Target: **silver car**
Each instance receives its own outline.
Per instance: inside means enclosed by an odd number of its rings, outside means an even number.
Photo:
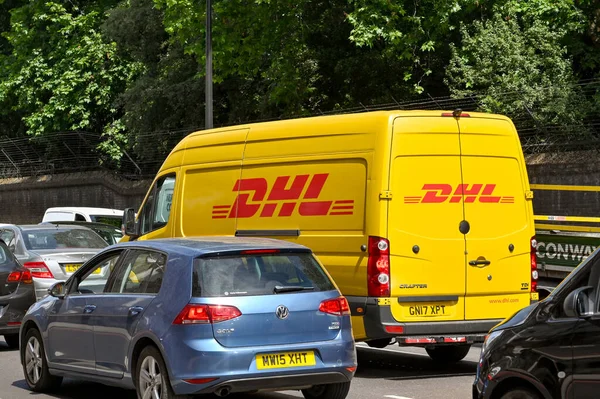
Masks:
[[[0,237],[8,246],[23,266],[30,270],[34,284],[36,299],[39,300],[47,295],[47,291],[56,281],[64,281],[79,268],[82,264],[108,245],[101,237],[91,230],[85,227],[72,225],[18,225],[0,224]],[[90,278],[106,278],[100,274]]]

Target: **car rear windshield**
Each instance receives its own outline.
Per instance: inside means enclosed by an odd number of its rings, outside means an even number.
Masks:
[[[92,222],[104,223],[105,224],[111,225],[118,228],[121,228],[122,221],[122,217],[107,216],[99,215],[90,215],[90,218]]]
[[[25,245],[28,250],[45,250],[73,248],[103,248],[109,245],[103,239],[91,230],[83,229],[60,229],[30,230],[23,231]]]
[[[202,297],[265,295],[273,295],[281,292],[326,291],[336,289],[311,253],[282,253],[279,254],[207,257],[195,259],[193,278],[193,297]]]

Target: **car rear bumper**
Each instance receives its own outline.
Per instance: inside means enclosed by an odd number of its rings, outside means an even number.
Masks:
[[[376,298],[354,297],[346,297],[350,302],[351,309],[361,307],[365,310],[363,315],[366,335],[368,340],[390,338],[396,338],[401,345],[405,338],[430,337],[436,339],[437,343],[444,343],[444,338],[449,338],[464,337],[466,343],[477,343],[482,342],[489,330],[502,321],[502,319],[493,319],[435,322],[420,322],[400,323],[395,320],[393,316],[389,305],[379,305]],[[389,333],[385,328],[390,328],[396,331],[402,331],[402,333]]]
[[[211,393],[224,386],[230,386],[232,392],[244,392],[258,390],[279,390],[348,381],[352,379],[357,364],[356,351],[350,328],[344,329],[335,340],[283,345],[274,345],[250,347],[237,347],[227,348],[222,346],[213,339],[174,340],[164,341],[165,360],[170,371],[171,383],[175,394],[194,394]],[[260,354],[273,354],[299,351],[314,351],[316,364],[312,366],[265,369],[257,369],[256,356]],[[206,384],[193,384],[185,381],[196,379],[214,379]]]
[[[21,321],[29,308],[35,301],[33,286],[21,284],[14,293],[0,298],[0,335],[9,334],[18,334],[19,332]]]
[[[348,371],[344,372],[340,371],[328,371],[320,370],[317,372],[276,376],[263,376],[255,377],[249,376],[242,378],[234,378],[222,381],[216,384],[194,392],[196,394],[208,394],[217,392],[226,388],[229,393],[235,393],[268,390],[278,391],[283,390],[291,390],[308,388],[312,386],[339,383],[350,382],[354,374]]]

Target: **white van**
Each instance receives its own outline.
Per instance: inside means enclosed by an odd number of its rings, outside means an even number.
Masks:
[[[55,207],[46,209],[42,222],[74,221],[95,222],[109,224],[120,228],[122,222],[123,210],[103,208],[73,207]]]

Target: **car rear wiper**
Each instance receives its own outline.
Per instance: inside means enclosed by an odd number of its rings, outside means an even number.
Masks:
[[[277,293],[295,292],[300,291],[305,291],[314,290],[314,287],[294,286],[280,286],[278,285],[274,287],[274,292]]]

